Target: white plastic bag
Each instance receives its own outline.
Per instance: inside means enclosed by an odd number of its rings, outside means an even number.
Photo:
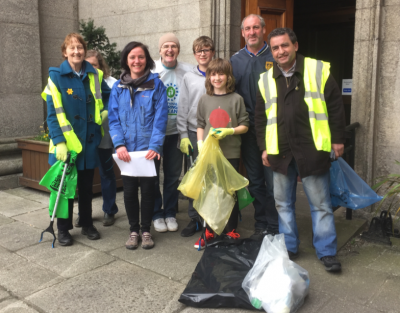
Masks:
[[[304,298],[307,296],[309,288],[309,275],[307,271],[289,259],[285,243],[283,234],[273,236],[269,235],[264,237],[260,251],[253,267],[246,276],[242,284],[243,288],[248,295],[253,306],[258,309],[262,308],[269,313],[293,313],[297,311],[304,302]]]

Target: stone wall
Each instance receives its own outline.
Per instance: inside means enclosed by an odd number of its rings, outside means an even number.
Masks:
[[[67,34],[74,32],[79,32],[78,13],[78,0],[39,0],[40,33],[41,61],[42,59],[42,82],[43,86],[47,84],[48,72],[49,67],[58,67],[63,61],[61,53],[61,46]]]
[[[400,0],[357,0],[353,74],[352,122],[360,122],[361,126],[356,133],[356,154],[355,171],[370,184],[375,184],[376,178],[389,173],[400,173],[400,168],[394,164],[395,160],[400,160],[400,140],[398,126],[400,118],[399,102],[400,92]]]
[[[159,59],[158,40],[165,32],[174,32],[180,40],[181,46],[179,60],[195,64],[192,49],[193,40],[202,35],[210,36],[216,41],[217,55],[221,57],[228,57],[240,48],[240,1],[204,0],[163,0],[143,1],[139,0],[131,1],[87,0],[79,0],[79,19],[87,20],[93,18],[96,26],[104,26],[110,41],[117,43],[117,49],[121,50],[129,41],[139,41],[149,46],[151,55],[155,60]]]
[[[42,100],[40,96],[41,88],[41,73],[40,38],[38,0],[1,0],[0,5],[0,96],[0,138],[15,137],[34,134],[39,129],[39,125],[43,122],[43,109]]]

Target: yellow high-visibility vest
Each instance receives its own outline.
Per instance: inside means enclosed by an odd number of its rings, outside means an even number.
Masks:
[[[331,135],[328,118],[328,113],[324,96],[324,90],[326,82],[330,74],[330,63],[325,62],[309,58],[305,58],[304,65],[304,77],[305,95],[304,100],[308,107],[310,124],[312,132],[314,143],[317,150],[331,152]],[[277,89],[275,80],[273,77],[273,71],[272,69],[260,75],[258,86],[265,102],[265,110],[267,118],[266,135],[266,145],[267,153],[275,155],[279,153],[278,142],[277,119]]]
[[[58,90],[56,85],[52,81],[50,77],[48,79],[48,83],[41,95],[44,100],[46,101],[47,94],[48,95],[52,96],[54,106],[58,122],[66,140],[66,145],[69,151],[73,150],[79,154],[82,150],[82,146],[72,127],[70,123],[67,119],[65,113],[62,103],[62,95]],[[104,107],[102,100],[101,91],[101,84],[103,77],[103,73],[101,70],[95,69],[96,73],[88,73],[90,89],[94,97],[95,101],[95,123],[101,126],[102,122],[100,112]],[[50,140],[49,150],[50,154],[55,152],[55,147],[52,140]],[[102,136],[104,134],[103,127],[101,127]]]

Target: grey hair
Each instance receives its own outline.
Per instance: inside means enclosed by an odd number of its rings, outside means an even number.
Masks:
[[[250,14],[247,16],[242,20],[241,27],[242,31],[244,28],[244,22],[247,18],[252,17],[257,17],[260,21],[260,23],[262,28],[265,27],[265,22],[262,16],[255,14]]]
[[[269,33],[268,38],[268,44],[270,44],[270,40],[272,37],[281,36],[287,34],[294,45],[297,41],[297,37],[293,30],[289,28],[276,28]]]

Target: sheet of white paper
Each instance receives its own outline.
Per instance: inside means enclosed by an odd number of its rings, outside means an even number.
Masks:
[[[157,176],[155,166],[154,160],[148,160],[144,158],[149,151],[139,151],[137,152],[129,152],[130,158],[131,156],[131,161],[128,163],[121,160],[117,157],[117,154],[113,154],[114,159],[121,171],[121,175],[136,177],[152,177]]]

